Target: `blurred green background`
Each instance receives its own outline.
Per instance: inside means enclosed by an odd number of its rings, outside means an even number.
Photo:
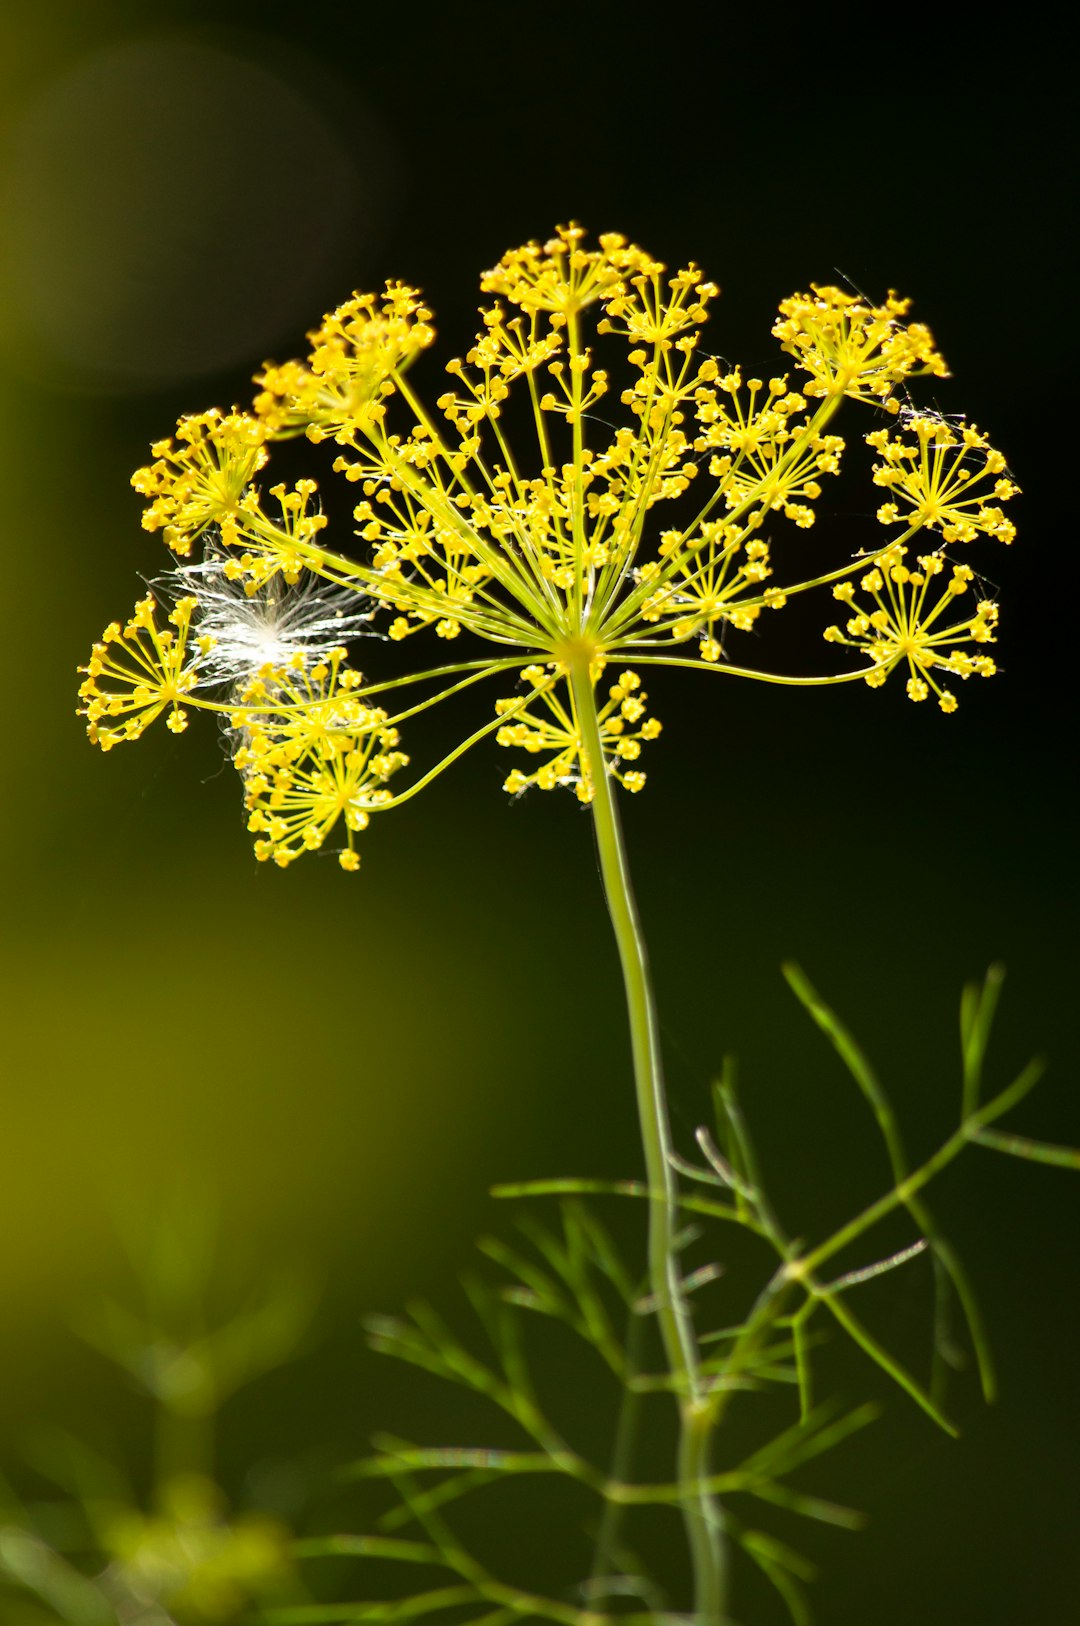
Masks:
[[[956,717],[860,686],[800,693],[678,674],[649,684],[664,729],[625,821],[664,1020],[676,1127],[688,1142],[723,1051],[735,1050],[785,1223],[811,1237],[883,1188],[884,1162],[859,1104],[779,979],[780,960],[797,958],[879,1061],[918,1154],[952,1128],[957,1104],[956,1012],[961,983],[1000,958],[1009,969],[991,1077],[1000,1084],[1036,1049],[1053,1065],[1016,1127],[1078,1144],[1071,616],[1076,591],[1066,407],[1077,363],[1064,183],[1073,128],[1062,69],[1035,21],[875,23],[862,11],[791,22],[724,4],[648,22],[597,4],[435,6],[8,3],[0,30],[0,458],[4,459],[6,732],[3,807],[0,1459],[15,1480],[25,1439],[56,1419],[138,1457],[142,1411],[67,1325],[78,1307],[123,1279],[115,1216],[146,1208],[182,1178],[221,1200],[223,1244],[259,1271],[298,1255],[325,1286],[318,1335],[298,1362],[253,1386],[225,1417],[222,1478],[235,1495],[260,1464],[357,1456],[382,1416],[384,1375],[362,1354],[361,1312],[446,1290],[480,1228],[501,1222],[485,1192],[496,1179],[638,1172],[618,982],[586,819],[569,797],[504,798],[505,754],[484,748],[365,838],[359,878],[312,859],[283,874],[253,863],[231,771],[209,727],[101,757],[74,716],[75,665],[164,563],[127,478],[180,412],[246,399],[255,366],[299,349],[304,330],[351,289],[399,276],[424,286],[436,310],[444,360],[469,342],[478,272],[508,247],[570,218],[626,232],[672,265],[695,258],[724,289],[710,343],[750,367],[770,367],[775,302],[815,278],[912,293],[955,372],[932,399],[988,429],[1023,487],[1017,547],[980,556],[1002,594],[1001,677],[963,690]],[[938,1205],[980,1288],[1002,1374],[1002,1405],[986,1413],[969,1378],[956,1395],[963,1440],[950,1444],[894,1395],[884,1423],[849,1449],[835,1484],[872,1514],[862,1536],[809,1538],[824,1567],[815,1600],[822,1622],[1054,1621],[1076,1590],[1078,1180],[973,1152],[939,1190]],[[789,612],[739,653],[782,670],[820,661],[817,608],[805,624]],[[885,1327],[915,1348],[927,1299],[917,1266],[887,1301]],[[837,495],[839,545],[857,548],[872,528],[873,497],[850,483]],[[438,716],[411,739],[417,761],[443,741]],[[416,369],[429,397],[440,390],[438,355]]]

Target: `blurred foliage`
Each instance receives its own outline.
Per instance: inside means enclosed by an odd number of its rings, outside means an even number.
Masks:
[[[291,1356],[309,1324],[314,1302],[306,1275],[294,1271],[247,1293],[246,1301],[228,1308],[214,1307],[223,1287],[217,1229],[208,1203],[189,1191],[131,1229],[129,1241],[141,1298],[135,1308],[110,1298],[92,1301],[78,1318],[86,1340],[132,1379],[154,1408],[153,1466],[147,1503],[143,1506],[124,1462],[107,1459],[81,1439],[54,1428],[31,1442],[30,1459],[39,1476],[53,1483],[68,1499],[22,1503],[11,1488],[0,1484],[0,1592],[21,1621],[63,1622],[75,1626],[206,1626],[235,1620],[265,1595],[289,1596],[297,1591],[289,1549],[290,1533],[280,1521],[256,1510],[232,1514],[214,1478],[213,1426],[218,1409],[236,1390]],[[24,1604],[22,1594],[38,1598],[42,1607]]]

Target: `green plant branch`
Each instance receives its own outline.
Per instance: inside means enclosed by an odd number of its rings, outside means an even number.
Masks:
[[[941,1365],[946,1345],[948,1298],[941,1284],[951,1283],[964,1313],[978,1365],[984,1397],[989,1403],[996,1395],[996,1380],[984,1324],[971,1283],[955,1249],[943,1236],[930,1209],[918,1195],[910,1195],[904,1205],[932,1249],[939,1273],[936,1296],[933,1339],[934,1361],[930,1391],[939,1397],[943,1389]],[[789,962],[781,968],[794,993],[839,1054],[875,1115],[887,1152],[894,1181],[899,1188],[907,1178],[909,1166],[898,1121],[886,1094],[864,1052],[829,1007],[823,1002],[799,966]],[[990,1013],[984,1026],[979,1026],[985,1045],[1000,977],[992,985],[989,973],[978,1009]],[[995,989],[992,1001],[988,990]]]
[[[954,1133],[930,1158],[883,1196],[813,1250],[788,1264],[788,1275],[794,1280],[805,1277],[871,1227],[899,1207],[908,1207],[911,1200],[939,1173],[952,1162],[970,1141],[976,1140],[985,1127],[1007,1112],[1028,1094],[1042,1075],[1045,1066],[1040,1059],[1033,1059],[1013,1082],[984,1106],[969,1114]]]
[[[975,1144],[1024,1159],[1056,1167],[1080,1170],[1080,1150],[1038,1140],[1012,1133],[999,1132],[989,1128],[978,1128],[969,1137]]]
[[[666,1116],[648,1117],[649,1104],[664,1106],[648,977],[639,937],[619,937],[618,891],[611,911],[622,951],[630,941],[631,967],[623,960],[640,1102],[645,1085],[646,1181],[548,1180],[495,1188],[497,1196],[609,1194],[645,1200],[650,1218],[650,1274],[644,1290],[628,1276],[600,1223],[579,1202],[563,1202],[561,1231],[546,1229],[527,1217],[519,1225],[536,1253],[489,1240],[482,1249],[511,1278],[508,1286],[469,1285],[470,1298],[506,1375],[502,1378],[468,1353],[437,1318],[426,1312],[416,1325],[381,1323],[384,1348],[487,1395],[532,1435],[539,1451],[421,1448],[387,1439],[381,1456],[353,1471],[390,1480],[400,1489],[402,1504],[381,1522],[386,1531],[417,1519],[432,1543],[404,1544],[402,1556],[417,1562],[434,1551],[497,1617],[553,1619],[565,1626],[598,1626],[610,1617],[515,1591],[495,1580],[443,1530],[437,1510],[511,1475],[562,1474],[602,1500],[592,1569],[581,1595],[599,1603],[621,1593],[619,1529],[625,1509],[669,1507],[683,1515],[694,1568],[695,1626],[722,1622],[722,1594],[707,1591],[724,1577],[701,1567],[713,1557],[694,1542],[718,1534],[716,1498],[724,1498],[723,1533],[763,1570],[798,1623],[807,1618],[800,1586],[812,1573],[797,1554],[765,1533],[746,1528],[726,1510],[730,1499],[745,1496],[803,1517],[853,1529],[860,1514],[789,1485],[788,1476],[871,1420],[877,1408],[867,1405],[838,1418],[812,1404],[809,1324],[820,1305],[869,1358],[944,1430],[954,1433],[933,1382],[928,1390],[864,1326],[849,1304],[854,1289],[929,1249],[939,1265],[942,1238],[936,1233],[823,1282],[816,1271],[901,1207],[929,1232],[921,1191],[969,1142],[1061,1167],[1080,1168],[1080,1152],[991,1129],[1035,1084],[1042,1066],[1036,1061],[984,1105],[976,1104],[1000,973],[992,972],[983,988],[965,991],[962,1013],[965,1099],[976,1103],[951,1136],[920,1167],[910,1170],[895,1114],[865,1056],[798,969],[786,968],[789,982],[845,1062],[875,1114],[889,1156],[894,1188],[811,1249],[789,1239],[768,1199],[729,1059],[716,1085],[717,1142],[702,1128],[695,1138],[707,1166],[698,1167],[673,1154]],[[623,1390],[610,1468],[603,1473],[556,1439],[533,1392],[517,1334],[517,1310],[553,1315],[596,1350]],[[743,1322],[699,1337],[683,1321],[687,1294],[712,1268],[683,1272],[679,1216],[684,1210],[735,1223],[767,1243],[778,1262]],[[778,1383],[798,1385],[800,1419],[759,1450],[722,1473],[711,1470],[708,1446],[734,1395]],[[634,1481],[635,1432],[641,1396],[669,1392],[678,1406],[677,1476],[669,1483]],[[667,1371],[641,1372],[633,1343],[646,1327],[646,1309],[659,1317]],[[621,1341],[594,1271],[600,1271],[630,1314],[628,1335]],[[581,720],[587,783],[597,742],[575,691],[575,711]],[[639,930],[623,868],[623,924]],[[693,1363],[668,1342],[683,1327],[691,1336]],[[716,1190],[716,1198],[679,1189],[678,1174]],[[617,827],[607,857],[626,865]],[[423,1490],[409,1476],[431,1473],[438,1481]],[[369,1548],[370,1556],[394,1557],[393,1545]],[[707,1361],[699,1353],[706,1340],[720,1349]],[[612,787],[606,780],[594,786],[598,798]],[[621,1623],[657,1618],[619,1615]],[[652,1271],[663,1265],[659,1289]]]

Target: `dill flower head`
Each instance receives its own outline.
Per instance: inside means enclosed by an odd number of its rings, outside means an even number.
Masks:
[[[159,715],[166,714],[166,726],[176,734],[187,728],[187,712],[179,705],[200,683],[200,667],[209,652],[210,640],[200,637],[192,649],[190,642],[192,616],[198,601],[192,594],[179,598],[167,619],[170,625],[160,628],[155,618],[156,602],[151,594],[138,602],[130,619],[123,627],[115,621],[106,628],[101,641],[94,645],[87,665],[79,669],[87,675],[79,690],[91,740],[106,751],[119,742],[136,740]]]
[[[546,791],[561,786],[572,788],[580,801],[591,802],[596,788],[583,758],[581,728],[572,695],[563,695],[556,670],[531,665],[522,672],[523,681],[535,685],[535,704],[523,709],[514,698],[495,702],[498,715],[514,711],[517,720],[498,729],[495,739],[499,745],[522,748],[532,756],[543,755],[546,760],[531,774],[515,767],[503,786],[510,794],[519,794],[531,785]],[[630,766],[640,758],[642,742],[655,739],[661,731],[660,720],[646,716],[647,695],[641,690],[640,676],[627,670],[610,686],[597,714],[606,771],[632,793],[643,789],[646,773]],[[593,675],[598,677],[603,662],[595,662]]]
[[[913,380],[948,376],[928,327],[908,320],[909,302],[891,293],[881,305],[825,285],[783,301],[773,332],[781,347],[770,377],[719,362],[702,340],[718,290],[695,264],[674,272],[616,232],[592,245],[574,224],[510,251],[481,278],[480,329],[465,356],[447,363],[448,384],[428,406],[412,388],[412,368],[434,339],[431,313],[418,290],[390,281],[382,294],[355,293],[312,331],[307,357],[262,368],[251,410],[186,417],[133,482],[149,502],[143,523],[188,561],[175,570],[177,607],[192,598],[183,626],[159,635],[143,623],[96,646],[82,698],[92,737],[105,746],[137,736],[160,711],[182,727],[178,698],[226,716],[260,856],[285,863],[343,829],[345,867],[355,865],[353,837],[374,811],[397,806],[488,734],[523,757],[504,782],[509,793],[564,785],[588,803],[601,773],[635,792],[645,783],[638,757],[661,727],[647,712],[639,667],[664,663],[791,683],[863,680],[876,688],[901,667],[913,700],[935,692],[944,711],[956,706],[942,676],[989,675],[997,608],[971,591],[972,567],[953,563],[944,550],[983,538],[1010,543],[1016,532],[1003,507],[1018,489],[981,431],[906,405]],[[847,453],[834,421],[846,400],[891,415],[893,426],[869,429],[873,481],[885,497],[860,553],[815,576],[800,567],[800,542]],[[732,663],[731,639],[813,587],[831,588],[852,615],[824,635],[862,664],[828,676],[785,680]],[[486,723],[401,791],[386,784],[407,761],[398,748],[398,726],[418,711],[491,677],[517,677],[517,694],[497,701]],[[330,549],[314,479],[262,488],[259,478],[278,438],[332,442],[331,468],[354,488],[354,538]],[[345,663],[344,645],[373,629],[398,644],[417,638],[463,652],[397,678],[363,678]],[[219,701],[205,694],[214,682],[234,689]]]
[[[980,533],[1010,544],[1017,531],[1000,506],[1018,493],[1019,487],[1005,474],[1005,459],[973,424],[954,427],[937,414],[910,412],[903,417],[906,437],[879,430],[867,436],[867,442],[881,454],[883,461],[873,468],[874,483],[888,491],[891,500],[878,509],[877,519],[884,524],[917,522],[939,532],[945,543],[972,542]]]
[[[901,322],[912,303],[890,292],[884,304],[878,307],[832,286],[812,285],[812,293],[795,295],[780,304],[780,319],[772,330],[783,346],[813,376],[806,386],[807,396],[849,395],[856,399],[883,404],[887,411],[897,412],[896,385],[913,373],[928,373],[936,377],[948,377],[947,367],[937,351],[930,330],[923,324]]]
[[[359,866],[353,836],[367,827],[371,811],[388,802],[386,782],[409,758],[395,749],[400,737],[385,711],[365,705],[356,695],[363,679],[346,665],[346,650],[337,647],[324,660],[308,666],[299,655],[285,672],[268,667],[243,690],[242,707],[234,713],[233,725],[238,741],[234,759],[244,781],[249,831],[256,835],[255,857],[286,867],[300,852],[318,850],[340,819],[348,842],[338,858],[346,871]]]
[[[984,646],[994,641],[999,610],[991,600],[981,599],[972,606],[969,592],[975,575],[967,564],[954,564],[949,572],[941,554],[921,555],[912,566],[905,562],[908,551],[896,544],[856,584],[850,581],[837,584],[832,593],[854,612],[843,631],[832,625],[823,634],[828,641],[866,650],[876,664],[865,676],[870,686],[880,686],[891,668],[905,664],[909,674],[906,687],[908,698],[921,702],[933,691],[943,712],[952,713],[958,705],[954,694],[940,685],[937,677],[945,672],[965,679],[971,675],[990,676],[997,670],[993,659],[965,646]]]
[[[154,462],[134,472],[130,483],[139,494],[150,499],[143,516],[143,527],[151,532],[160,530],[167,545],[182,556],[190,553],[193,540],[211,523],[234,535],[234,516],[241,498],[267,460],[262,424],[250,416],[235,411],[226,415],[215,409],[180,419],[175,439],[164,439],[150,447]]]
[[[269,364],[256,381],[261,387],[254,404],[261,421],[275,434],[305,431],[312,440],[352,433],[362,426],[379,424],[383,416],[382,398],[393,393],[395,379],[434,338],[428,312],[414,289],[398,282],[388,284],[382,297],[360,292],[324,318],[320,327],[310,335],[311,348],[307,363],[291,362],[280,368]]]

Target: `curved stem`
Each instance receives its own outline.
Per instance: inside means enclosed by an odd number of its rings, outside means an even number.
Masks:
[[[674,1379],[680,1414],[679,1483],[686,1488],[681,1503],[693,1565],[696,1626],[723,1626],[726,1568],[721,1511],[713,1498],[700,1488],[708,1473],[708,1450],[713,1410],[700,1372],[700,1359],[681,1282],[675,1248],[677,1196],[656,1013],[643,935],[631,886],[618,814],[604,757],[587,650],[572,655],[567,666],[582,740],[583,767],[593,788],[592,810],[603,883],[621,964],[628,1013],[639,1121],[650,1197],[648,1247],[649,1280],[669,1369]]]
[[[370,807],[370,811],[384,811],[392,807],[402,805],[425,788],[483,738],[500,728],[509,720],[525,709],[542,690],[542,685],[534,688],[467,738],[426,773],[406,789]]]
[[[887,670],[897,663],[885,661],[844,673],[819,676],[790,676],[737,667],[725,662],[715,664],[687,658],[662,656],[645,656],[637,654],[632,644],[614,649],[613,654],[637,665],[644,664],[661,665],[743,677],[777,685],[803,687],[827,686],[861,680],[876,671]]]

